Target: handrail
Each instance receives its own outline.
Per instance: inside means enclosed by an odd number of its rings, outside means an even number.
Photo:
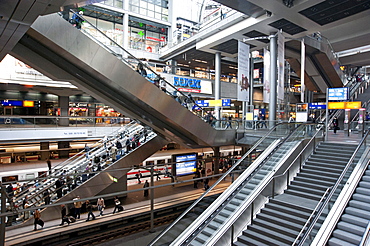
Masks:
[[[179,93],[183,96],[189,99],[189,97],[177,89],[177,88],[167,81],[157,73],[151,69],[148,65],[144,63],[129,52],[115,41],[109,37],[107,35],[94,25],[76,12],[71,9],[70,11],[77,16],[87,23],[97,31],[111,42],[116,46],[118,47],[126,53],[133,59],[137,61],[137,62],[157,76],[161,80],[162,80],[173,89]],[[113,54],[121,60],[128,64],[132,67],[132,65],[121,56],[112,50],[106,45],[102,43],[97,39],[94,36],[94,40],[107,49]],[[193,101],[195,100],[190,99],[201,110],[204,116],[204,109],[200,106]],[[90,35],[89,35],[89,36],[93,37]]]
[[[306,222],[302,228],[300,232],[292,244],[293,245],[295,245],[298,240],[305,230],[308,223],[310,223],[311,218],[313,218],[314,217],[316,212],[321,205],[323,200],[327,194],[333,187],[333,186],[329,187],[328,187],[325,192],[321,198],[318,203],[313,210]]]
[[[363,234],[361,242],[360,241],[359,246],[364,246],[366,245],[364,244],[369,245],[367,244],[366,243],[369,238],[370,234],[370,221],[369,221],[365,230]]]
[[[367,130],[356,149],[343,170],[338,178],[336,183],[333,185],[333,189],[331,191],[323,204],[311,223],[305,232],[300,241],[297,245],[302,246],[309,235],[313,229],[315,225],[322,213],[324,209],[329,202],[334,193],[339,185],[342,181],[346,173],[353,162],[355,157],[357,154],[360,148],[364,143],[370,132],[369,130]],[[302,236],[301,235],[301,234],[297,236],[298,237]]]

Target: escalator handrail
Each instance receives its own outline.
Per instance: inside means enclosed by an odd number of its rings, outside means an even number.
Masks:
[[[272,128],[261,138],[255,143],[253,147],[252,147],[228,170],[207,190],[190,206],[174,221],[166,228],[155,238],[152,241],[149,245],[153,245],[165,234],[184,217],[190,211],[214,188],[225,178],[247,157],[273,132],[275,131],[278,126],[283,125],[287,125],[290,123],[284,122],[276,124],[276,125]]]
[[[133,55],[128,51],[108,36],[98,28],[90,22],[73,10],[72,9],[69,11],[76,15],[80,18],[85,22],[87,23],[102,35],[116,46],[126,53],[133,59],[135,60],[162,80],[173,89],[179,93],[183,96],[189,99],[189,97],[180,91],[174,86],[166,80],[144,63]],[[102,43],[98,40],[94,38],[95,41],[99,42],[100,45],[107,49],[117,57],[118,57],[126,63],[130,64],[130,67],[132,67],[130,63],[117,54],[106,45]],[[202,112],[204,116],[204,109],[200,106],[193,100],[192,101]]]
[[[305,242],[305,241],[314,228],[314,226],[319,219],[324,209],[327,205],[334,194],[334,193],[342,181],[346,173],[352,164],[357,154],[361,147],[364,143],[370,132],[370,130],[367,130],[348,162],[338,178],[336,182],[332,187],[333,187],[325,200],[313,219],[309,225],[307,229],[303,230],[305,234],[300,234],[296,237],[299,238],[302,236],[297,245],[302,246]]]

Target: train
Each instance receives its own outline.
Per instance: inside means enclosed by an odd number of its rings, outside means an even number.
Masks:
[[[142,162],[139,166],[128,171],[127,176],[128,183],[132,184],[131,180],[136,180],[137,178],[136,174],[140,171],[142,178],[150,177],[150,169],[144,167],[155,165],[154,166],[154,170],[156,173],[159,172],[164,176],[166,172],[166,168],[169,173],[171,173],[171,164],[173,161],[172,156],[175,155],[190,153],[196,153],[204,159],[206,159],[213,156],[213,150],[210,148],[203,148],[201,149],[179,149],[163,151],[159,151],[153,155]],[[46,176],[48,171],[47,167],[41,167],[43,168],[25,169],[12,171],[0,172],[0,177],[3,183],[12,182],[12,183],[16,182],[23,183],[27,180],[32,180],[39,177]],[[220,157],[234,156],[233,157],[241,155],[241,147],[235,147],[230,148],[220,149]]]

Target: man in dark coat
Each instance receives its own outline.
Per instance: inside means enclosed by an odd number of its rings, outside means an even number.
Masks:
[[[61,216],[62,220],[60,225],[62,225],[60,226],[64,225],[65,221],[69,226],[70,222],[67,216],[67,212],[66,208],[64,204],[62,204],[61,207]]]
[[[61,198],[62,196],[62,190],[63,182],[60,177],[55,183],[57,195],[57,198]]]

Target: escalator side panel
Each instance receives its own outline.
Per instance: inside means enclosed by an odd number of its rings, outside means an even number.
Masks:
[[[131,117],[135,118],[152,127],[155,131],[172,140],[184,145],[193,147],[226,145],[234,143],[234,131],[216,131],[202,120],[186,109],[169,96],[164,93],[132,69],[63,19],[56,14],[47,16],[39,17],[27,33],[21,40],[19,44],[32,51],[19,54],[17,46],[12,52],[19,59],[27,61],[29,65],[56,80],[67,80],[101,101],[113,107]],[[39,53],[45,50],[41,56],[46,61],[41,61],[30,54]],[[64,73],[58,73],[61,69]],[[55,64],[50,66],[47,64]]]

